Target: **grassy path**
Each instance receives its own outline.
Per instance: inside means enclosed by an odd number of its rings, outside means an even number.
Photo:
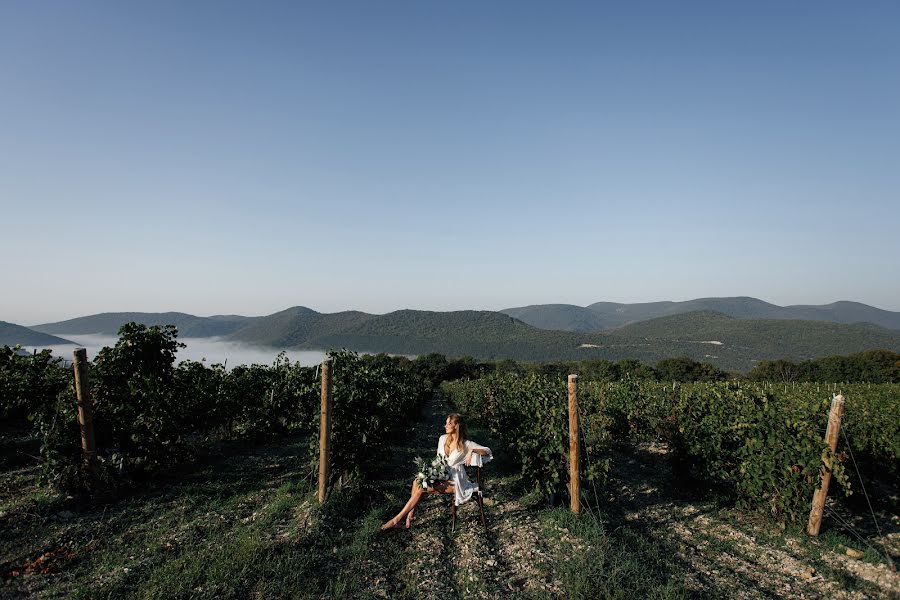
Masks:
[[[628,533],[610,537],[603,522],[589,517],[575,518],[564,508],[547,508],[541,499],[522,488],[522,479],[495,440],[479,429],[470,429],[470,437],[495,449],[496,460],[485,467],[487,531],[480,525],[477,505],[471,502],[460,507],[457,528],[451,532],[449,497],[430,496],[419,506],[413,530],[378,533],[365,567],[370,583],[365,592],[373,597],[476,598],[483,599],[516,598],[678,598],[688,596],[681,581],[685,565],[669,556],[667,547]],[[391,517],[409,497],[414,456],[431,456],[449,408],[437,396],[427,407],[405,446],[397,447],[384,479],[372,484],[382,503],[381,520]]]
[[[556,581],[547,555],[549,548],[542,536],[539,520],[519,503],[518,477],[511,472],[498,447],[498,459],[484,467],[488,504],[485,508],[488,524],[486,531],[480,523],[477,503],[471,502],[459,507],[456,530],[451,530],[450,496],[429,496],[418,507],[413,529],[379,533],[368,568],[372,578],[371,594],[376,597],[465,598],[503,598],[515,593],[522,597],[562,597],[561,582]],[[413,472],[413,460],[416,456],[429,457],[433,455],[448,408],[436,397],[426,408],[407,445],[395,450],[386,478],[373,484],[376,496],[383,499],[382,519],[386,520],[402,506],[409,496]],[[474,430],[469,435],[488,446],[494,443],[482,432]]]

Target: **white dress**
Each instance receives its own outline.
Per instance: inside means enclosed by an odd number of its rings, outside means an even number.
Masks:
[[[479,466],[493,459],[490,449],[469,440],[465,441],[465,452],[460,452],[455,446],[448,457],[444,450],[447,433],[439,437],[437,455],[447,457],[450,482],[454,484],[455,490],[455,504],[459,505],[471,499],[473,493],[478,490],[478,484],[470,481],[465,469],[465,457],[473,448],[487,451],[486,455],[473,454],[471,464]]]

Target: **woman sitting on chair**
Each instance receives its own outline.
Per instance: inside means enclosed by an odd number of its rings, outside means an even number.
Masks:
[[[426,493],[454,494],[454,501],[457,506],[469,500],[478,488],[478,485],[470,481],[466,472],[465,466],[482,464],[492,459],[491,450],[467,439],[467,429],[461,414],[453,413],[447,416],[445,424],[445,434],[439,437],[437,454],[447,458],[449,477],[448,481],[436,484],[432,487],[423,489],[414,478],[410,499],[397,515],[382,525],[381,529],[386,530],[401,527],[401,521],[406,517],[405,528],[409,529],[412,524],[416,507]]]

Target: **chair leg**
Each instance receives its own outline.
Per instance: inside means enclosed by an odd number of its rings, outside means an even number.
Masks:
[[[452,517],[452,522],[451,531],[455,531],[455,526],[457,514],[457,507],[455,501],[455,499],[451,497]]]
[[[486,530],[486,523],[484,514],[483,491],[483,486],[481,468],[476,466],[476,474],[478,486],[478,500],[479,506],[482,525]]]
[[[479,489],[478,496],[478,502],[480,511],[481,521],[484,528],[487,529],[486,524],[484,513],[484,509],[483,498],[481,491]]]

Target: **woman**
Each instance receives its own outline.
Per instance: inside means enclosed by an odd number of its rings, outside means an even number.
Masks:
[[[482,464],[492,459],[492,454],[489,448],[480,445],[467,439],[467,429],[461,414],[453,413],[447,416],[445,424],[445,434],[439,437],[437,454],[447,458],[449,478],[447,482],[436,483],[433,487],[422,489],[415,478],[412,482],[411,498],[397,515],[382,525],[381,530],[387,530],[401,527],[401,521],[406,517],[405,528],[409,529],[412,525],[415,509],[426,493],[455,494],[454,503],[459,505],[469,500],[478,486],[469,480],[465,467],[474,464]],[[473,460],[473,455],[479,456]]]

